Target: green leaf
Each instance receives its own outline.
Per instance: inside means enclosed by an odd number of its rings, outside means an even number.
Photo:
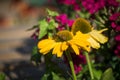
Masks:
[[[35,65],[39,65],[40,61],[41,63],[41,59],[42,53],[41,55],[38,51],[38,49],[37,46],[33,47],[32,51],[31,60],[32,61],[36,62],[35,63]]]
[[[32,50],[32,55],[34,55],[38,53],[38,49],[37,46],[34,46]]]
[[[114,75],[113,77],[113,72],[111,68],[108,68],[102,75],[101,79],[99,80],[115,80]]]
[[[58,23],[56,23],[54,19],[51,19],[48,26],[48,29],[51,30],[55,29],[58,25]]]
[[[59,14],[57,12],[49,10],[50,9],[47,9],[48,15],[51,16],[58,16]]]
[[[4,73],[0,73],[0,80],[5,80],[5,74]]]
[[[60,80],[60,77],[56,74],[53,72],[52,71],[53,80]]]
[[[53,33],[52,32],[48,32],[48,36],[51,37],[53,36]]]
[[[57,74],[53,72],[49,72],[49,73],[44,74],[42,78],[40,79],[43,80],[66,80],[62,77],[61,77]]]
[[[44,74],[41,79],[42,80],[48,80],[49,74]]]
[[[40,26],[39,24],[40,32],[38,38],[40,39],[46,35],[47,33],[48,24],[46,20],[44,19],[39,22]]]
[[[79,12],[77,13],[81,16],[79,17],[86,18],[88,19],[91,15],[89,14],[91,13],[85,12]]]
[[[100,80],[102,73],[102,71],[100,70],[93,69],[94,77],[98,80]]]

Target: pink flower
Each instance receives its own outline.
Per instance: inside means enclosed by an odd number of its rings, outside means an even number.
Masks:
[[[116,28],[117,26],[115,22],[112,22],[111,24],[112,28]]]
[[[111,25],[112,28],[117,31],[120,31],[120,26],[119,22],[120,24],[119,16],[120,18],[120,13],[113,13],[115,14],[111,14],[113,15],[109,17],[109,20],[112,22]]]
[[[68,20],[67,23],[70,28],[73,24],[74,20]]]
[[[120,31],[120,25],[117,25],[116,30],[116,31]]]
[[[117,34],[117,36],[115,36],[115,41],[118,41],[116,43],[114,52],[116,56],[118,56],[120,59],[120,34]]]
[[[116,46],[115,50],[114,51],[115,55],[119,57],[120,59],[120,44],[119,42]]]
[[[120,42],[120,34],[116,36],[115,35],[115,40],[119,42]]]
[[[105,6],[105,1],[103,0],[82,0],[82,4],[85,9],[90,13],[93,14],[97,12]]]
[[[82,70],[82,66],[81,68],[80,64],[86,64],[86,60],[85,56],[81,54],[79,55],[72,54],[72,58],[74,66],[75,72],[76,74],[80,72]]]
[[[64,29],[62,28],[66,26],[71,27],[74,21],[75,20],[72,20],[68,19],[67,15],[66,14],[62,14],[58,16],[56,16],[56,21],[59,22],[60,26],[59,24],[58,30],[59,28],[62,29]]]
[[[113,16],[110,16],[109,20],[113,21],[117,20],[120,15],[120,13],[115,13],[113,14],[111,15]]]
[[[73,3],[73,10],[78,11],[81,9],[79,4],[75,3],[74,5]]]
[[[62,14],[58,16],[56,16],[56,21],[60,22],[62,25],[65,25],[67,22],[68,21],[67,16],[66,14]]]
[[[74,69],[76,74],[78,74],[82,69],[82,67],[74,64]]]
[[[116,0],[106,0],[106,5],[109,6],[118,7],[120,3]]]

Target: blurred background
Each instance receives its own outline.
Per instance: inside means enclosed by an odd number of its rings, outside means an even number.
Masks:
[[[30,60],[32,49],[35,44],[34,40],[31,37],[32,33],[33,35],[34,30],[28,31],[26,30],[37,24],[39,19],[44,18],[42,17],[46,16],[46,8],[48,8],[52,10],[57,10],[57,9],[54,4],[51,0],[0,0],[0,73],[4,73],[6,76],[6,80],[40,80],[41,75],[44,73],[44,64],[40,64],[40,66],[38,67],[34,66],[31,62]]]

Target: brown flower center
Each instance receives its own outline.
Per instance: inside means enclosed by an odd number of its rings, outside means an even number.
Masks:
[[[59,32],[52,38],[56,39],[54,40],[58,42],[63,41],[61,42],[71,40],[73,37],[72,33],[66,30],[64,30]]]
[[[90,23],[86,20],[82,18],[79,18],[75,20],[72,26],[72,30],[73,34],[76,34],[77,31],[79,31],[83,33],[87,33],[91,31],[91,27]]]

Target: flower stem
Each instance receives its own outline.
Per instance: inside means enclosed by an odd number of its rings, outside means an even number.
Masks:
[[[85,51],[84,53],[85,53],[86,58],[89,70],[91,78],[91,80],[95,79],[94,78],[92,68],[89,57],[88,52]]]
[[[74,67],[71,55],[70,54],[67,50],[66,53],[66,55],[68,59],[71,70],[73,78],[73,80],[77,80],[76,73],[75,75]]]

